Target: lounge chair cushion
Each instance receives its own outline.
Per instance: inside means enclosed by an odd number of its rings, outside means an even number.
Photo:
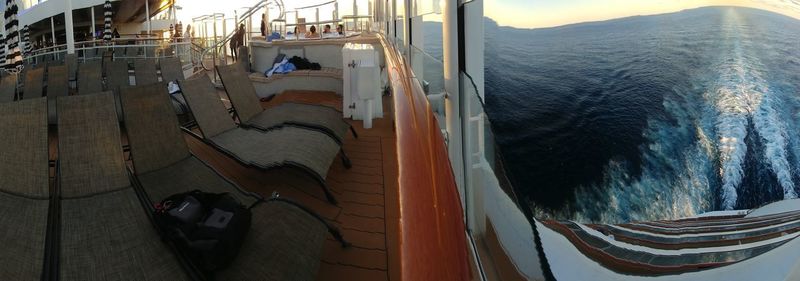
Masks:
[[[170,195],[197,190],[214,193],[230,192],[233,196],[243,204],[249,206],[257,200],[253,197],[237,191],[236,187],[231,184],[215,173],[213,169],[207,166],[196,157],[190,156],[163,168],[146,173],[138,174],[138,178],[151,200],[155,202],[162,200]],[[143,164],[138,157],[135,160],[136,165]]]
[[[165,166],[162,164],[173,160],[172,154],[158,154],[151,151],[162,151],[167,148],[183,151],[187,150],[183,136],[177,129],[177,118],[171,113],[164,95],[157,91],[151,91],[146,87],[138,87],[144,92],[124,91],[122,95],[134,164],[137,169],[137,177],[151,201],[158,201],[171,195],[197,189],[209,192],[228,192],[246,205],[254,203],[256,199],[221,176],[212,168],[192,155]],[[326,235],[326,229],[317,219],[295,206],[281,202],[260,203],[253,209],[252,226],[235,261],[227,268],[216,273],[218,280],[313,280],[318,270],[321,251]],[[143,167],[161,167],[140,173]],[[147,146],[163,146],[163,148],[152,148]],[[153,159],[159,156],[163,159]]]
[[[288,102],[270,108],[248,120],[245,124],[261,130],[267,130],[282,125],[290,125],[317,129],[326,132],[330,132],[340,143],[344,138],[351,126],[341,118],[343,113],[334,108],[322,105],[314,105]]]
[[[162,81],[168,82],[169,81],[182,81],[185,79],[183,73],[182,64],[179,58],[175,57],[170,58],[164,58],[160,59],[160,64],[162,77]]]
[[[77,89],[79,94],[91,94],[103,91],[101,61],[97,60],[91,60],[93,61],[88,61],[80,65],[78,69],[78,82]]]
[[[237,116],[242,120],[249,120],[264,111],[261,105],[253,85],[249,79],[247,74],[240,66],[234,65],[228,65],[226,66],[218,66],[217,69],[233,106],[236,110]]]
[[[134,156],[136,160],[135,164],[136,172],[140,174],[163,168],[185,158],[189,157],[190,153],[178,124],[178,119],[168,106],[169,102],[166,86],[164,82],[142,86],[137,86],[122,90],[121,99],[124,109],[125,117],[134,121],[126,122],[127,131],[131,133],[127,136],[131,145],[137,149]],[[153,128],[160,128],[154,131]]]
[[[47,121],[46,117],[47,103],[46,98],[40,98],[10,103],[0,103],[0,133],[0,159],[0,176],[0,191],[40,199],[47,199],[49,195],[49,181]]]
[[[0,251],[0,261],[2,265],[0,269],[0,280],[38,280],[41,276],[44,257],[46,230],[49,202],[45,199],[32,199],[0,192],[0,210],[3,214],[0,218],[0,241],[3,241],[2,251]],[[46,179],[47,175],[39,175]]]
[[[268,130],[285,125],[290,125],[316,129],[328,133],[339,142],[343,140],[350,127],[348,123],[344,121],[341,112],[333,108],[325,106],[296,103],[286,103],[264,110],[261,105],[252,83],[246,73],[238,67],[230,66],[218,66],[218,71],[225,87],[232,104],[235,108],[241,123],[262,130]]]
[[[235,123],[226,110],[226,109],[209,78],[204,75],[199,78],[180,83],[184,97],[191,108],[194,117],[202,133],[206,137],[212,137],[229,130],[237,128]]]
[[[211,141],[222,149],[237,157],[240,161],[266,169],[287,165],[294,165],[309,169],[319,175],[321,179],[325,178],[328,170],[340,149],[339,144],[323,133],[316,131],[291,127],[285,127],[280,129],[273,130],[266,133],[254,130],[234,129],[210,138]]]
[[[0,253],[0,280],[35,280],[40,278],[43,266],[48,210],[49,169],[48,164],[48,142],[46,116],[47,104],[45,98],[40,98],[10,103],[0,103],[0,133],[0,146],[4,148],[0,152],[0,174],[6,175],[0,178],[0,215],[0,241],[3,241],[3,249]]]
[[[65,280],[180,280],[187,279],[179,262],[156,232],[136,194],[130,184],[123,159],[119,129],[112,95],[108,92],[99,94],[63,97],[58,99],[59,139],[59,150],[61,165],[60,182],[61,198],[60,279]]]
[[[156,64],[154,59],[140,59],[135,61],[134,66],[136,85],[147,85],[157,83],[158,79],[156,69]]]
[[[141,204],[132,188],[128,188],[84,198],[62,200],[61,221],[60,279],[65,280],[182,280],[186,279],[182,268],[174,255],[159,237],[152,224],[146,216]]]
[[[296,207],[282,202],[267,202],[253,209],[252,226],[243,244],[241,251],[232,265],[216,275],[219,280],[268,280],[272,281],[293,280],[315,280],[319,267],[323,243],[328,234],[324,225],[310,215]]]
[[[116,120],[116,110],[113,106],[113,97],[109,91],[97,94],[65,97],[58,100],[59,137],[61,169],[61,194],[63,198],[81,197],[126,188],[130,185],[125,169],[120,142],[120,134]],[[114,129],[98,129],[99,124]],[[115,122],[113,126],[106,123],[111,121]]]
[[[26,99],[37,98],[42,97],[43,92],[44,76],[44,67],[40,66],[41,67],[36,67],[25,72],[25,82],[24,87],[23,98]]]
[[[17,82],[17,75],[13,74],[4,75],[0,81],[0,102],[10,102],[14,100],[16,92]]]

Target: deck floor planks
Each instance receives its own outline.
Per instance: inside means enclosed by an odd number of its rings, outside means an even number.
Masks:
[[[187,140],[193,153],[213,166],[226,176],[246,189],[268,196],[275,190],[282,196],[296,200],[316,211],[339,227],[347,240],[353,244],[350,248],[341,248],[331,236],[326,239],[317,280],[398,280],[399,274],[390,274],[390,272],[399,272],[399,263],[397,258],[390,255],[397,255],[397,210],[386,210],[385,205],[392,204],[391,208],[396,208],[397,202],[387,202],[387,200],[397,200],[396,187],[397,168],[394,129],[388,99],[384,99],[384,118],[373,120],[373,129],[364,130],[361,121],[348,120],[355,128],[359,136],[358,140],[348,133],[342,146],[352,163],[352,169],[346,169],[338,156],[329,171],[326,181],[339,202],[339,206],[329,205],[317,183],[298,172],[285,169],[265,171],[245,167],[188,135]],[[329,92],[287,91],[261,104],[266,108],[288,101],[328,105],[341,110],[341,97]],[[386,184],[393,186],[392,195],[387,195]],[[387,224],[387,216],[391,222]]]

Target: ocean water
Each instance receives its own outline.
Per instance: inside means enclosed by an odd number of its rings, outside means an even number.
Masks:
[[[753,208],[770,202],[797,197],[800,186],[800,20],[773,13],[749,8],[709,7],[662,15],[644,16],[542,29],[519,29],[499,26],[491,20],[486,21],[486,107],[510,179],[520,199],[538,217],[575,219],[587,222],[616,222],[678,218],[714,210]]]

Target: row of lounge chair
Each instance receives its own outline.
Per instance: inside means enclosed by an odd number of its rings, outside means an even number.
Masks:
[[[256,194],[246,191],[224,178],[214,169],[191,154],[183,137],[163,83],[123,88],[120,95],[133,168],[127,168],[123,156],[120,129],[113,96],[110,92],[57,98],[58,158],[56,165],[55,189],[49,189],[47,101],[42,98],[0,104],[0,129],[5,133],[0,137],[1,153],[6,161],[0,162],[0,173],[15,177],[0,177],[0,224],[8,226],[0,234],[0,238],[7,242],[0,256],[7,263],[0,267],[0,280],[56,279],[74,280],[183,280],[197,277],[181,256],[173,251],[171,246],[161,240],[148,218],[151,204],[172,194],[198,189],[210,192],[229,192],[245,204],[265,200]],[[269,200],[253,208],[252,226],[238,256],[231,266],[215,274],[219,280],[312,280],[317,272],[326,230],[345,245],[337,230],[316,215],[295,204],[279,200]],[[182,84],[192,107],[206,106],[221,116],[216,120],[197,120],[201,129],[215,144],[255,158],[246,161],[256,163],[264,153],[251,154],[237,150],[238,142],[225,143],[226,132],[233,131],[260,145],[242,144],[255,150],[266,150],[281,155],[272,161],[287,162],[318,161],[328,161],[314,155],[305,160],[294,159],[308,156],[281,152],[292,149],[283,145],[304,138],[317,138],[324,148],[311,148],[311,154],[336,153],[337,142],[319,131],[305,130],[318,135],[300,133],[298,128],[285,127],[264,132],[238,129],[224,110],[216,110],[214,106],[219,99],[208,98],[214,93],[193,88],[194,84],[211,83],[206,79]],[[218,133],[208,135],[211,128]]]
[[[24,71],[24,87],[19,95],[19,99],[36,98],[41,97],[46,90],[48,97],[67,95],[70,91],[69,84],[70,77],[77,77],[77,86],[76,93],[81,94],[94,93],[105,90],[117,92],[122,88],[131,86],[129,71],[129,62],[125,60],[103,61],[96,60],[79,64],[76,75],[70,71],[69,63],[60,65],[51,65],[43,64]],[[147,85],[158,82],[158,78],[155,59],[139,59],[133,61],[134,69],[135,85]],[[160,59],[159,63],[163,81],[175,81],[184,79],[181,62],[177,57]]]
[[[131,86],[128,61],[122,60],[107,61],[103,62],[98,60],[85,62],[79,65],[76,74],[70,64],[77,64],[72,60],[67,60],[67,64],[57,65],[50,65],[44,64],[27,69],[23,73],[24,81],[21,93],[17,91],[17,76],[12,74],[5,77],[0,82],[0,102],[6,102],[13,101],[16,92],[18,100],[42,97],[45,92],[49,102],[49,124],[55,124],[56,120],[54,98],[60,96],[66,96],[70,94],[70,81],[71,77],[77,78],[77,88],[74,92],[78,94],[96,93],[105,90],[113,92],[116,97],[118,112],[121,112],[118,94],[120,90]],[[155,59],[142,59],[133,61],[134,69],[135,85],[147,85],[158,82],[158,78]],[[184,79],[181,63],[178,58],[163,58],[159,61],[163,81],[175,81]],[[117,117],[122,120],[123,116],[121,114]]]

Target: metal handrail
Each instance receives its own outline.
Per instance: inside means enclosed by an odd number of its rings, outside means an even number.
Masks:
[[[238,26],[248,20],[254,14],[262,8],[270,4],[270,3],[274,3],[278,7],[279,11],[279,19],[283,19],[284,15],[284,6],[282,0],[261,0],[251,7],[240,16],[238,22],[234,22],[234,26]],[[215,51],[218,53],[223,46],[232,40],[236,33],[236,27],[234,30],[228,34],[224,34],[222,40],[218,41],[213,45],[205,50],[201,56],[201,58],[205,58],[210,51]],[[204,62],[201,60],[200,65],[206,70],[212,70],[205,66]],[[213,62],[216,66],[216,57]]]
[[[299,10],[311,8],[320,7],[329,4],[337,2],[337,0],[327,2],[318,4],[308,6],[295,8],[295,10]]]
[[[124,48],[135,47],[139,48],[154,47],[165,47],[165,44],[136,44],[132,45],[108,45],[88,46],[76,47],[74,51],[83,51],[95,49],[120,48]],[[67,49],[60,49],[47,52],[38,53],[34,55],[27,56],[22,60],[31,60],[40,57],[48,55],[57,55],[66,53]],[[198,51],[194,49],[194,44],[190,42],[172,42],[167,44],[169,46],[190,46],[191,51]],[[115,56],[121,58],[149,58],[145,52],[145,56],[136,56],[132,57],[124,56]],[[152,58],[166,57],[164,56],[154,56]],[[85,55],[82,60],[86,60]],[[177,56],[181,55],[176,53],[176,57]],[[101,59],[98,56],[97,59]]]

